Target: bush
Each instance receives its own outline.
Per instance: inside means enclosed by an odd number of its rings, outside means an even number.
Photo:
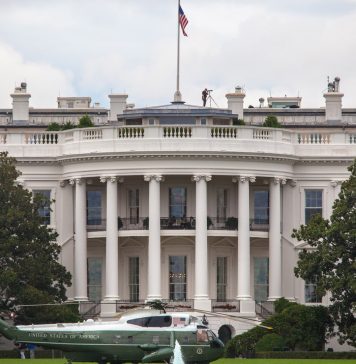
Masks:
[[[52,122],[48,125],[47,130],[48,131],[60,131],[61,129],[61,125],[58,123],[56,122]]]
[[[280,298],[274,302],[275,313],[280,313],[285,309],[293,305],[296,305],[296,303],[288,300],[283,297],[281,298]]]
[[[281,359],[356,359],[356,352],[335,352],[313,351],[289,351],[281,352],[275,351],[277,352],[260,352],[255,354],[255,358],[262,358],[266,359],[270,358]]]
[[[143,225],[144,229],[148,230],[149,228],[149,217],[145,217],[143,220]]]
[[[245,123],[243,119],[241,119],[233,118],[232,121],[232,125],[236,126],[241,125],[245,125]]]
[[[264,123],[262,125],[263,127],[280,128],[281,126],[281,125],[278,121],[277,117],[273,115],[269,115],[271,116],[267,116]]]
[[[68,130],[76,128],[76,125],[69,121],[67,121],[67,122],[63,124],[61,129],[64,130]]]
[[[277,334],[273,333],[265,335],[256,343],[255,351],[257,352],[276,351],[283,351],[283,348],[287,347],[286,346],[285,341],[283,337]]]
[[[80,128],[83,128],[94,127],[94,125],[90,117],[87,114],[83,116],[79,119],[79,123],[78,127]]]
[[[230,217],[226,219],[225,226],[228,230],[236,230],[238,227],[238,219],[235,217]]]

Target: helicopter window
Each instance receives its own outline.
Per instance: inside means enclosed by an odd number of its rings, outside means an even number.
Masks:
[[[153,336],[152,340],[153,344],[159,344],[159,340],[160,342],[159,337],[160,336]]]
[[[150,316],[152,317],[147,317],[128,320],[127,323],[143,327],[170,327],[172,323],[172,319],[171,316]]]
[[[197,330],[197,342],[207,342],[209,341],[207,331],[205,330]]]

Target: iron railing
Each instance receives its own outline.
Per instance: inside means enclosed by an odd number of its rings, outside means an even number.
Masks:
[[[212,299],[212,312],[240,312],[240,301],[236,300],[228,300],[222,301],[214,299],[213,301]]]

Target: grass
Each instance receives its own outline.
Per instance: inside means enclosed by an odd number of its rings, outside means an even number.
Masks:
[[[356,361],[351,359],[221,359],[213,363],[215,364],[347,364],[356,363]],[[24,362],[23,360],[19,359],[0,359],[0,364],[62,364],[66,364],[66,359],[28,359]],[[81,363],[84,364],[91,364],[89,363]]]

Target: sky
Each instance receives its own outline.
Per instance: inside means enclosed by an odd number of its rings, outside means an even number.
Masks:
[[[111,93],[128,93],[128,101],[139,107],[168,104],[173,98],[176,85],[177,31],[177,0],[0,0],[0,108],[11,107],[10,92],[24,80],[31,94],[30,107],[56,107],[57,96],[90,96],[93,102],[99,102],[108,108],[109,102],[107,95]],[[344,94],[343,107],[356,107],[356,0],[181,0],[181,5],[189,21],[186,30],[188,37],[181,36],[181,67],[180,88],[184,102],[201,106],[201,91],[206,87],[213,90],[212,95],[219,107],[227,107],[225,94],[233,91],[236,86],[242,86],[246,92],[245,105],[258,106],[258,98],[271,96],[301,96],[303,107],[324,107],[323,93],[327,90],[327,76],[332,80],[337,76],[341,77],[340,88]]]

